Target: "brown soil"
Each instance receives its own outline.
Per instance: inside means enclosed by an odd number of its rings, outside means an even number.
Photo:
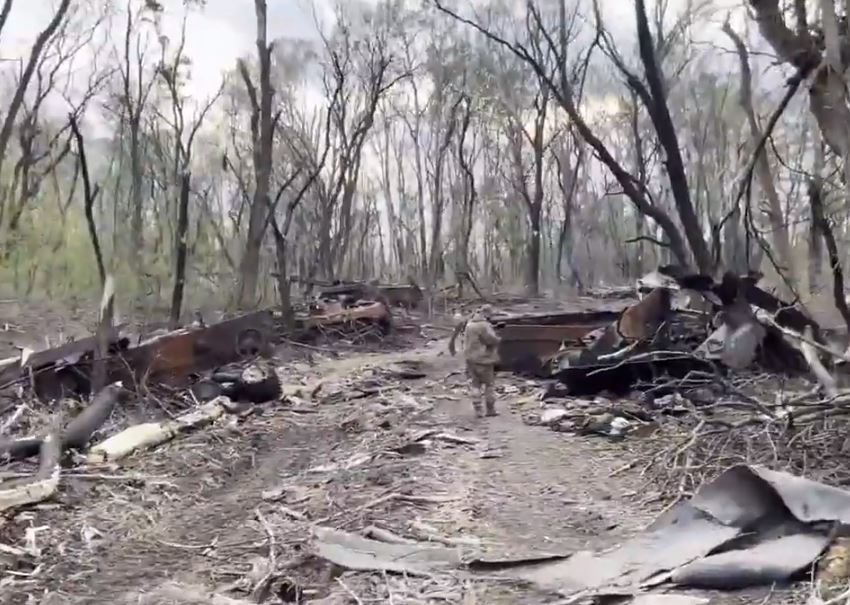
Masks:
[[[500,417],[473,420],[460,361],[445,354],[445,339],[406,351],[321,360],[314,365],[290,364],[292,375],[324,380],[323,392],[345,391],[353,381],[368,379],[386,384],[377,395],[352,401],[295,407],[277,406],[235,425],[232,419],[138,456],[119,468],[91,470],[106,477],[65,479],[58,499],[19,513],[0,526],[0,542],[23,548],[28,527],[35,528],[35,543],[41,551],[38,568],[5,575],[0,584],[0,603],[39,602],[46,590],[61,602],[86,604],[130,602],[169,579],[214,589],[231,584],[249,572],[254,561],[268,557],[272,534],[277,561],[292,563],[288,573],[313,599],[333,595],[340,602],[384,602],[394,593],[397,602],[431,602],[439,592],[441,602],[498,604],[555,602],[553,597],[519,585],[483,580],[471,584],[462,580],[438,587],[425,581],[356,574],[342,575],[309,555],[310,522],[356,531],[373,524],[405,535],[414,519],[436,527],[443,536],[477,536],[501,552],[560,551],[607,547],[640,530],[665,504],[645,489],[636,470],[621,470],[629,458],[629,443],[568,435],[522,423],[520,413],[535,385],[507,375],[499,375]],[[392,453],[411,430],[434,427],[483,439],[481,447],[436,444],[419,457]],[[424,362],[428,376],[418,380],[388,380],[377,372],[404,358]],[[380,499],[394,492],[446,495],[444,504],[412,504]],[[283,501],[264,500],[262,493],[280,487],[287,489]],[[324,470],[315,467],[347,462],[353,468]],[[366,452],[374,458],[359,465],[351,462]],[[139,474],[139,481],[116,478]],[[483,449],[498,457],[482,457]]]

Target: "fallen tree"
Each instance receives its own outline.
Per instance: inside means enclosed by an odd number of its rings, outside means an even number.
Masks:
[[[102,388],[93,399],[91,404],[71,421],[57,438],[61,453],[71,449],[81,450],[86,446],[93,435],[106,421],[120,399],[123,388],[123,384],[119,381]],[[19,439],[13,439],[0,442],[0,458],[18,460],[31,457],[43,450],[44,437],[26,437]]]
[[[151,448],[166,442],[181,434],[211,423],[233,408],[233,404],[229,398],[221,396],[171,420],[134,425],[93,446],[88,452],[87,461],[94,464],[120,460],[139,450]]]

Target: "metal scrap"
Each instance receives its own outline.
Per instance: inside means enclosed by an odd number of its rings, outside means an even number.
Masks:
[[[713,481],[703,486],[692,499],[680,502],[665,512],[641,534],[612,550],[598,553],[580,552],[543,564],[530,565],[527,560],[503,561],[503,576],[533,583],[539,589],[556,592],[572,599],[609,596],[637,596],[648,590],[676,587],[705,587],[728,590],[787,581],[808,569],[833,540],[832,527],[836,524],[846,525],[850,517],[850,492],[786,473],[755,466],[740,465],[728,469]]]
[[[108,334],[109,345],[107,363],[109,382],[122,381],[126,386],[157,383],[181,386],[187,383],[191,374],[205,371],[255,355],[265,356],[271,353],[274,322],[270,311],[258,311],[200,328],[187,328],[175,330],[132,346],[128,337],[121,335],[121,326],[113,327]],[[31,354],[24,364],[11,364],[0,370],[0,384],[7,386],[31,377],[31,385],[37,397],[46,400],[72,395],[82,395],[90,393],[96,337],[90,337]]]
[[[339,282],[321,289],[318,298],[325,301],[333,299],[348,304],[362,300],[381,302],[390,307],[398,306],[410,309],[420,306],[424,297],[421,289],[415,284],[382,284],[375,282],[368,283],[360,282]]]
[[[589,333],[616,320],[618,313],[611,311],[591,311],[589,312],[546,314],[526,314],[495,318],[497,332],[502,340],[499,346],[500,367],[516,371],[547,375],[547,367],[565,345],[579,345]]]
[[[268,356],[271,352],[274,323],[271,311],[263,310],[236,317],[201,328],[186,328],[174,331],[141,343],[110,359],[110,380],[134,380],[136,384],[144,380],[177,386],[184,385],[191,374],[209,370],[255,355]]]

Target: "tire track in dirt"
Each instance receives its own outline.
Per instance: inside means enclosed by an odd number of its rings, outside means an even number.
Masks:
[[[227,440],[232,455],[222,455],[223,466],[209,453],[224,442],[220,435],[230,429],[220,426],[194,433],[127,462],[122,471],[145,473],[150,462],[156,461],[167,470],[177,488],[163,501],[150,504],[148,514],[140,511],[149,495],[145,490],[121,497],[128,504],[126,514],[114,502],[105,503],[95,487],[87,486],[72,505],[48,513],[49,522],[59,529],[62,545],[58,560],[51,561],[50,580],[39,585],[78,604],[120,603],[171,578],[210,586],[235,579],[235,563],[206,552],[204,546],[218,540],[223,553],[242,560],[267,554],[266,535],[256,521],[255,510],[262,502],[262,492],[288,482],[299,484],[304,470],[328,462],[335,448],[347,448],[353,436],[340,432],[333,419],[309,415],[295,426],[285,408],[271,409],[259,418],[251,418],[240,428],[241,436]],[[368,367],[383,367],[400,359],[430,358],[431,350],[426,347],[411,351],[357,356],[325,361],[313,367],[307,377],[331,384]],[[103,531],[103,539],[88,553],[79,536],[87,521]],[[26,603],[27,591],[0,593],[0,603]],[[211,580],[221,570],[231,574]],[[190,451],[188,458],[175,450]]]
[[[121,472],[157,475],[151,463],[165,470],[174,489],[153,496],[148,488],[105,498],[101,491],[111,486],[85,484],[77,495],[67,482],[63,489],[63,506],[36,518],[56,528],[54,538],[61,546],[59,552],[52,552],[48,581],[40,585],[78,604],[119,603],[123,595],[152,588],[167,578],[201,576],[204,585],[216,568],[233,569],[234,563],[205,554],[203,546],[219,538],[223,552],[265,556],[267,548],[261,544],[266,537],[255,518],[255,509],[262,501],[262,492],[296,477],[307,468],[326,462],[331,450],[349,438],[313,415],[296,426],[284,408],[271,409],[261,416],[250,418],[238,429],[242,434],[225,436],[230,429],[220,425],[184,437],[126,462]],[[310,374],[342,376],[359,368],[358,362],[318,364]],[[87,523],[101,531],[103,537],[90,550],[82,543],[81,534]],[[0,603],[26,603],[26,585],[17,590],[0,591]],[[7,530],[22,534],[22,528]],[[231,451],[215,451],[227,447]]]
[[[277,485],[320,459],[328,450],[322,447],[323,427],[287,427],[284,422],[276,422],[258,436],[248,437],[260,447],[249,448],[225,470],[229,477],[226,484],[220,487],[205,487],[202,482],[190,482],[179,498],[160,511],[158,520],[146,527],[123,527],[123,533],[110,535],[110,539],[93,553],[94,566],[85,573],[60,566],[55,570],[56,585],[51,587],[70,597],[74,603],[119,603],[123,594],[152,588],[168,577],[204,575],[214,566],[227,567],[229,562],[205,555],[200,545],[208,545],[218,538],[224,551],[229,555],[239,551],[264,555],[267,547],[261,545],[266,535],[255,527],[254,509],[261,501],[261,491]],[[192,494],[190,485],[198,491]]]
[[[500,552],[519,556],[535,552],[568,552],[609,547],[638,532],[653,519],[661,505],[641,505],[640,481],[636,474],[627,472],[611,477],[611,473],[629,459],[628,442],[615,443],[605,439],[574,436],[523,423],[520,413],[510,408],[511,396],[500,396],[497,405],[500,416],[476,420],[461,377],[454,380],[460,400],[444,400],[436,411],[439,419],[460,431],[466,429],[484,441],[484,447],[499,454],[496,458],[482,457],[473,451],[458,455],[457,462],[470,485],[471,511],[464,528],[472,535],[505,546]],[[489,604],[514,603],[534,604],[549,602],[551,597],[527,588],[485,584],[480,600]],[[514,381],[513,377],[502,374],[497,381],[497,390]]]

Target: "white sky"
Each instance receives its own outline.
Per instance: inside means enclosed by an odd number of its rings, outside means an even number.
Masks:
[[[220,84],[223,72],[232,68],[239,57],[253,53],[256,28],[253,2],[249,0],[208,0],[205,9],[191,11],[187,24],[186,55],[193,60],[191,91],[192,97],[203,98],[213,93]],[[9,20],[0,37],[0,58],[7,59],[25,58],[37,34],[50,21],[57,0],[15,0]],[[307,0],[270,0],[268,25],[270,38],[285,37],[300,39],[317,37],[314,21],[312,4]],[[165,9],[162,20],[165,31],[174,39],[178,36],[184,12],[181,0],[160,0]],[[117,19],[111,25],[116,40],[122,39],[124,20]],[[327,19],[328,3],[324,0],[318,0],[317,9],[321,19]],[[122,6],[127,0],[115,0],[117,6]]]
[[[204,10],[193,10],[188,21],[186,54],[193,60],[192,97],[204,98],[217,89],[224,71],[233,67],[237,58],[254,52],[255,22],[253,0],[208,0]],[[0,58],[7,59],[25,58],[34,38],[50,19],[58,0],[15,0],[9,20],[0,37]],[[314,5],[323,22],[328,19],[333,0],[269,0],[269,33],[272,38],[316,39],[317,33],[313,16]],[[619,43],[628,46],[634,35],[634,8],[631,0],[600,0],[603,8],[603,18]],[[162,21],[166,32],[176,38],[184,12],[181,0],[160,0],[166,9]],[[698,33],[705,40],[724,41],[719,33],[719,25],[727,10],[740,6],[742,0],[713,0],[712,5],[716,12],[715,26]],[[677,13],[687,6],[689,0],[668,0],[670,11]],[[120,40],[123,24],[119,18],[112,25],[116,40]],[[586,7],[584,14],[591,16],[589,0],[580,0]],[[512,0],[520,7],[526,0]],[[127,0],[114,0],[119,7]],[[468,3],[461,0],[458,4],[463,8]],[[649,11],[654,3],[649,0],[648,5]]]

